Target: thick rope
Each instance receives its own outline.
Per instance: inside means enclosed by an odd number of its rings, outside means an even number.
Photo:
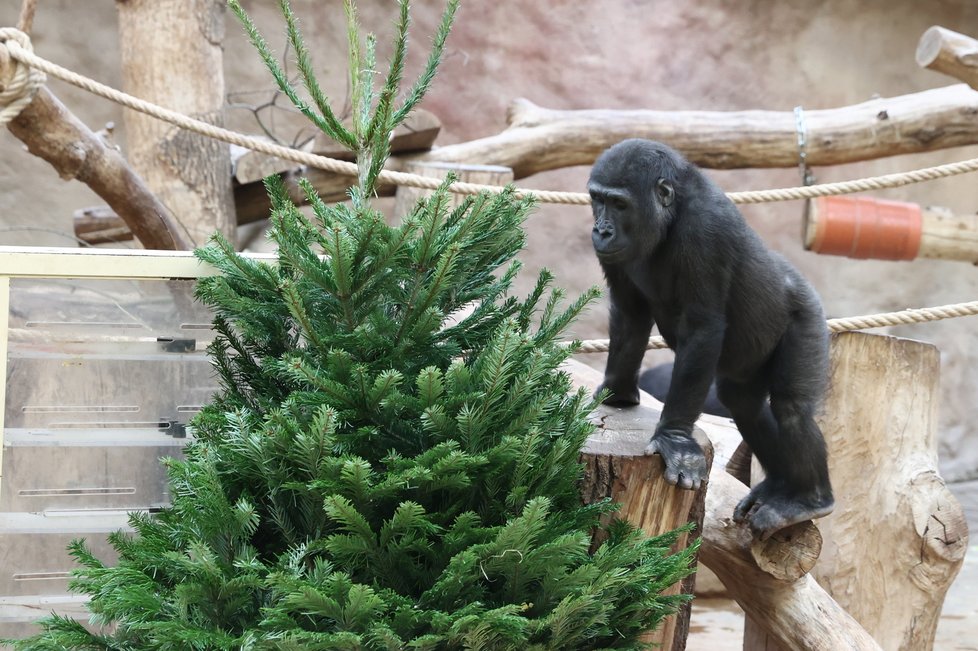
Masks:
[[[31,43],[29,37],[22,31],[12,28],[0,28],[0,126],[5,125],[17,117],[20,113],[33,99],[37,91],[45,83],[45,73],[18,60],[10,51],[12,46],[22,52],[31,53]]]
[[[0,34],[19,34],[0,39],[0,58],[5,44],[11,58],[92,93],[174,125],[216,139],[304,165],[348,176],[356,176],[358,172],[356,164],[296,150],[215,126],[158,106],[109,87],[34,55],[27,37],[17,30],[5,27]],[[779,189],[727,193],[734,203],[743,204],[795,200],[895,187],[978,171],[978,158],[907,172],[843,182]],[[586,193],[517,189],[517,196],[532,197],[543,203],[589,205],[590,199]],[[429,189],[436,189],[442,182],[435,178],[392,171],[382,171],[378,179],[384,183]],[[501,192],[498,186],[456,182],[447,189],[458,194],[476,194],[484,191]],[[0,94],[0,108],[4,104]]]
[[[925,308],[916,308],[893,312],[844,318],[828,319],[827,324],[829,331],[834,333],[883,327],[914,324],[953,318],[978,315],[978,301]],[[581,342],[577,353],[599,353],[608,351],[609,339],[587,340]],[[647,350],[668,348],[662,336],[654,336],[649,339]],[[564,342],[567,346],[570,342]]]

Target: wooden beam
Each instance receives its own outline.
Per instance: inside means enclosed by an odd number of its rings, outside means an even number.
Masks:
[[[917,64],[921,67],[936,71],[955,78],[966,83],[974,89],[978,89],[978,41],[971,37],[939,26],[931,26],[921,37],[915,55]]]
[[[591,165],[603,150],[625,138],[636,137],[665,141],[700,166],[716,169],[794,167],[798,165],[796,122],[793,111],[750,111],[552,110],[539,107],[526,100],[516,100],[509,109],[509,127],[498,135],[436,149],[419,157],[439,160],[501,165],[513,168],[517,179],[548,170],[577,165]],[[808,137],[807,160],[813,166],[835,165],[978,143],[978,94],[963,84],[890,98],[880,98],[842,108],[805,110]]]

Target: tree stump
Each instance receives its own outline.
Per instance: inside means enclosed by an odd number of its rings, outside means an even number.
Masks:
[[[668,484],[663,480],[664,464],[659,454],[646,456],[645,449],[659,419],[659,412],[648,407],[617,408],[601,405],[593,416],[599,428],[588,440],[582,453],[585,469],[581,489],[584,502],[591,503],[607,498],[619,503],[621,508],[617,515],[638,527],[652,537],[670,531],[693,521],[696,526],[693,537],[702,533],[706,482],[697,490],[682,489]],[[685,648],[689,628],[690,606],[687,602],[675,616],[667,618],[658,629],[646,635],[642,641],[658,644],[660,648],[681,651]],[[666,594],[692,594],[695,582],[695,573],[668,590]],[[708,464],[712,464],[712,445],[700,429],[694,435],[706,454]],[[684,550],[690,543],[690,534],[683,534],[671,551]]]
[[[819,422],[829,447],[829,464],[837,505],[835,513],[818,521],[825,542],[823,554],[812,572],[821,586],[887,650],[931,650],[945,594],[962,564],[969,536],[963,512],[937,472],[936,438],[939,367],[939,353],[934,346],[906,339],[860,333],[845,333],[832,336],[832,384]],[[778,648],[748,621],[744,649],[771,651]]]

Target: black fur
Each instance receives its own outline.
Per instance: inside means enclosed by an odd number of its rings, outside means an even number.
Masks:
[[[609,286],[611,302],[609,356],[602,389],[611,391],[606,403],[622,405],[638,404],[638,373],[653,323],[676,355],[664,409],[647,451],[661,453],[666,464],[666,480],[686,488],[698,488],[706,473],[703,452],[690,436],[714,378],[719,399],[730,411],[742,435],[763,466],[767,477],[736,507],[735,520],[748,521],[756,534],[765,537],[791,524],[828,514],[834,505],[828,473],[825,443],[813,417],[827,384],[828,336],[820,301],[808,282],[781,256],[768,250],[722,191],[681,155],[661,143],[632,139],[609,148],[595,163],[588,185],[594,213],[593,244]]]

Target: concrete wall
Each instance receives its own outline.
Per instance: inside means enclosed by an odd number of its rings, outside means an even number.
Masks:
[[[893,0],[698,0],[684,3],[661,0],[544,1],[464,1],[440,76],[425,105],[443,120],[442,144],[493,134],[505,127],[505,106],[517,96],[551,108],[629,108],[733,110],[759,108],[789,111],[798,104],[808,109],[829,108],[950,84],[954,81],[916,67],[913,56],[919,36],[933,23],[978,36],[978,5],[970,2]],[[800,248],[801,204],[796,202],[747,207],[742,211],[767,242],[796,263],[818,288],[830,315],[843,316],[970,300],[978,298],[978,271],[967,264],[929,261],[890,263],[815,256]],[[3,131],[0,140],[0,244],[69,245],[71,210],[101,202],[79,183],[62,183],[47,165],[23,152],[19,142]],[[948,478],[978,477],[978,452],[974,389],[978,374],[978,350],[973,333],[978,319],[962,319],[890,330],[895,334],[930,341],[941,347],[943,365],[942,462]],[[37,53],[113,85],[120,84],[115,8],[112,3],[47,0],[39,6],[33,41]],[[543,206],[529,223],[528,272],[547,265],[571,293],[602,280],[589,246],[590,213],[579,207]],[[339,1],[294,1],[330,94],[340,101],[346,96],[344,29]],[[257,104],[265,99],[271,86],[233,19],[229,19],[226,62],[228,85],[239,101]],[[973,175],[880,192],[875,196],[941,205],[963,213],[978,209],[978,180]],[[978,156],[978,147],[816,170],[819,181],[833,181],[911,169]],[[93,128],[122,120],[117,106],[52,81],[54,92]],[[728,191],[797,185],[797,169],[718,172],[712,175]],[[418,69],[442,4],[439,0],[415,1],[411,72]],[[522,183],[531,187],[582,191],[588,170],[577,168],[539,175]],[[244,1],[264,27],[272,47],[281,52],[285,41],[271,0]],[[363,19],[385,42],[393,17],[391,2],[360,0]],[[606,309],[600,305],[575,327],[578,337],[606,337]],[[281,137],[291,142],[296,129],[283,111],[275,121]],[[18,2],[0,5],[0,25],[14,25]],[[249,113],[236,110],[231,124],[255,132]]]

